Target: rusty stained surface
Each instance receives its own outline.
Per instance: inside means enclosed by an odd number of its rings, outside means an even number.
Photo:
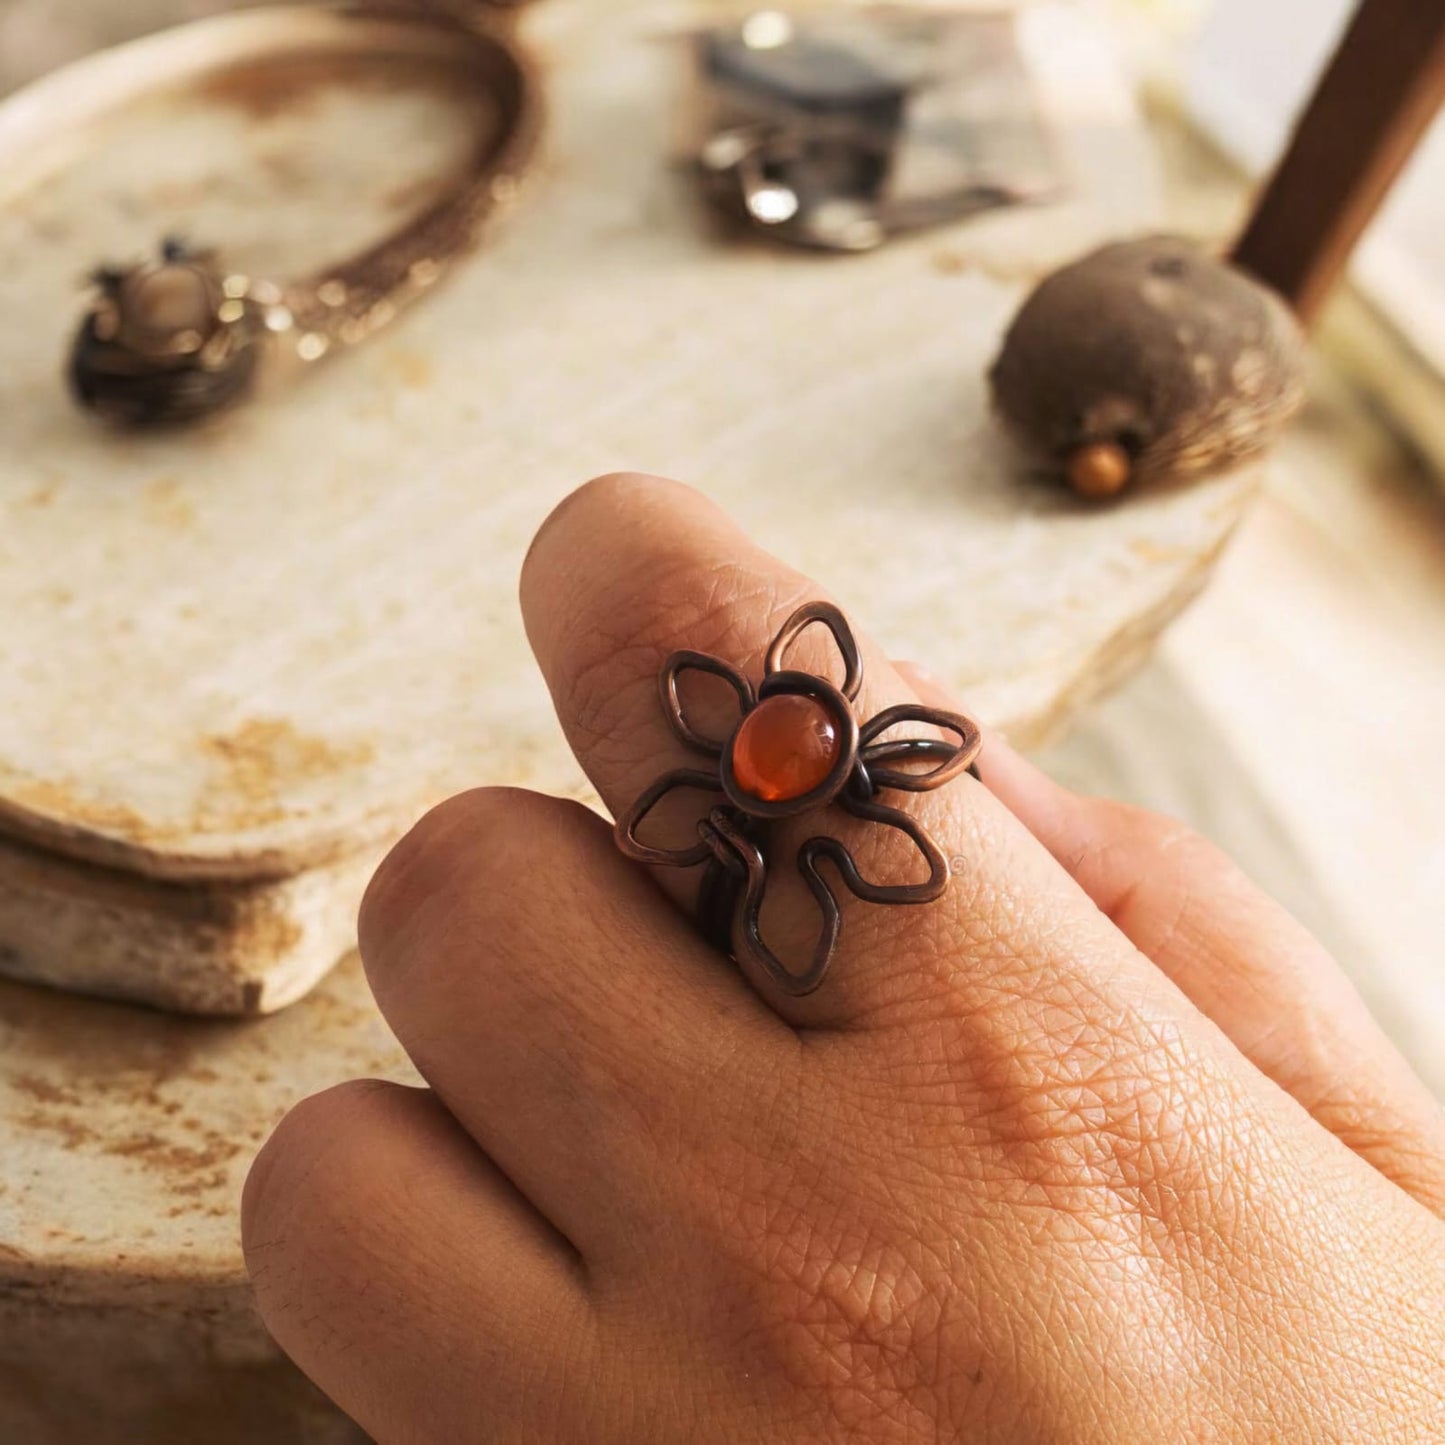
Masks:
[[[372,760],[373,745],[365,740],[340,743],[300,733],[287,718],[250,718],[228,733],[200,735],[194,742],[210,770],[193,824],[203,829],[254,828],[286,818],[292,809],[289,800],[303,783],[341,775]],[[9,800],[20,809],[64,819],[89,829],[117,834],[137,843],[163,847],[183,830],[158,828],[131,807],[89,796],[83,784],[70,780],[38,779],[13,786]]]
[[[78,1296],[97,1304],[109,1295],[135,1298],[135,1275],[152,1286],[157,1310],[173,1306],[187,1283],[239,1284],[244,1280],[237,1235],[241,1186],[253,1155],[287,1109],[300,1098],[350,1077],[383,1077],[415,1082],[415,1075],[373,1005],[354,956],[308,998],[275,1019],[241,1023],[183,1020],[133,1006],[82,1000],[16,984],[0,983],[0,1120],[6,1141],[6,1166],[0,1188],[0,1299],[47,1281],[46,1306],[60,1308]]]
[[[161,805],[127,780],[47,757],[48,741],[88,729],[124,703],[129,657],[147,628],[125,586],[108,588],[105,564],[73,574],[74,547],[66,545],[94,497],[87,468],[109,460],[93,448],[108,443],[117,462],[136,451],[160,453],[171,464],[122,488],[124,517],[96,515],[93,526],[119,528],[110,557],[126,549],[158,561],[138,580],[151,589],[166,573],[165,555],[224,544],[225,508],[206,505],[197,459],[224,442],[224,422],[174,443],[107,437],[67,412],[50,418],[90,453],[79,475],[41,444],[10,474],[0,466],[0,514],[15,522],[6,559],[27,558],[20,612],[31,633],[17,637],[16,650],[49,648],[52,632],[87,633],[97,641],[83,663],[45,689],[50,715],[14,757],[0,739],[0,829],[89,861],[135,867],[158,876],[266,876],[321,862],[385,836],[447,787],[437,785],[344,807],[351,786],[367,780],[377,743],[361,728],[337,736],[298,724],[282,695],[272,710],[249,712],[239,707],[245,679],[183,731],[158,717],[153,731],[169,755],[136,759],[123,734],[114,738],[115,755],[143,774],[170,770],[190,794],[183,809]],[[48,181],[36,207],[0,216],[0,255],[24,254],[27,239],[99,257],[126,255],[127,246],[106,246],[107,229],[132,231],[131,250],[175,225],[205,241],[237,235],[243,263],[246,226],[207,218],[210,206],[262,212],[269,192],[283,218],[257,242],[279,256],[290,239],[295,251],[342,257],[438,199],[486,127],[491,107],[444,51],[426,55],[317,56],[225,67],[185,84],[159,85],[89,137],[96,150]],[[394,133],[368,190],[354,175],[330,178],[337,204],[317,203],[330,217],[330,238],[314,213],[288,228],[283,198],[310,191],[343,146],[360,107]],[[397,387],[424,392],[433,380],[431,360],[413,347],[379,352]],[[152,176],[134,164],[168,132],[183,133],[199,114],[211,143],[167,160],[164,140]],[[68,185],[100,185],[113,226],[51,199]],[[177,599],[169,631],[203,632],[216,618],[203,596]],[[187,672],[156,667],[156,701],[188,691]],[[70,275],[53,317],[56,329],[69,326],[81,272]],[[346,823],[328,829],[325,813],[340,806]],[[111,695],[98,710],[90,705],[98,682]],[[208,566],[199,559],[190,574],[201,589]],[[275,507],[276,531],[285,530],[285,504]],[[307,139],[313,129],[322,134],[319,157]],[[227,846],[238,837],[261,840],[254,846]]]
[[[237,800],[220,806],[228,813],[240,812],[253,825],[258,819],[272,820],[284,816],[287,796],[299,781],[346,773],[373,760],[374,745],[364,740],[338,742],[302,733],[286,718],[251,718],[228,733],[201,736],[199,748],[214,761],[216,775],[210,789],[222,799]]]

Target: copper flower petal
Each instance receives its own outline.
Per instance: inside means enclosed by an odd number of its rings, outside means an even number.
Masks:
[[[704,838],[686,848],[669,848],[653,846],[642,842],[637,835],[640,826],[656,805],[667,795],[679,789],[689,788],[716,793],[721,793],[721,783],[716,773],[704,770],[682,768],[665,773],[653,782],[616,821],[614,835],[620,851],[635,861],[662,866],[690,867],[706,862],[712,855],[712,847]]]
[[[785,657],[787,650],[804,630],[813,624],[822,624],[831,633],[844,665],[845,677],[840,690],[851,703],[856,699],[862,683],[862,661],[857,644],[849,624],[836,606],[822,602],[812,602],[801,607],[791,615],[771,644],[766,657],[765,672],[770,675],[786,670]]]
[[[860,754],[874,786],[912,792],[931,791],[970,769],[981,749],[982,737],[977,724],[964,715],[917,704],[901,704],[881,711],[860,730]],[[897,726],[911,722],[925,724],[954,734],[958,743],[934,738],[908,738],[877,742],[882,734]],[[880,764],[914,758],[940,759],[937,766],[921,773],[885,767]]]
[[[714,814],[714,825],[742,861],[747,871],[747,882],[735,908],[740,937],[738,953],[754,964],[781,992],[797,998],[815,991],[825,977],[841,928],[841,912],[831,888],[817,870],[805,847],[798,853],[798,867],[819,906],[823,923],[807,967],[802,973],[791,971],[762,938],[760,916],[765,894],[767,862],[757,843]]]
[[[684,744],[696,750],[715,756],[721,755],[727,739],[716,740],[708,737],[694,729],[687,719],[678,690],[678,682],[682,673],[689,671],[703,672],[720,678],[729,684],[738,698],[741,716],[754,706],[755,696],[752,684],[741,671],[720,658],[690,650],[679,650],[668,658],[659,676],[659,687],[664,711],[674,732]]]
[[[864,901],[883,904],[914,904],[931,902],[943,893],[951,876],[948,860],[920,823],[903,810],[872,800],[861,800],[845,796],[838,801],[845,810],[858,818],[898,830],[912,841],[929,870],[927,879],[915,883],[877,884],[863,878],[847,848],[837,839],[822,837],[809,840],[800,851],[831,858],[851,892]]]

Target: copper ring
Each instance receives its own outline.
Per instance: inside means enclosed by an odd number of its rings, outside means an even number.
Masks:
[[[108,422],[132,428],[190,422],[230,406],[251,392],[263,354],[278,351],[308,365],[364,341],[437,283],[452,265],[476,247],[496,213],[513,199],[541,130],[541,108],[537,81],[504,23],[483,18],[499,4],[474,3],[466,10],[392,0],[298,9],[298,13],[321,13],[346,26],[382,22],[435,32],[449,64],[462,65],[493,102],[486,130],[463,173],[444,195],[385,239],[304,279],[286,282],[253,277],[225,268],[215,251],[166,240],[157,259],[131,265],[100,267],[93,275],[94,289],[72,345],[67,376],[76,401]]]
[[[818,865],[829,860],[848,890],[863,901],[882,904],[919,904],[937,900],[950,882],[950,862],[920,824],[901,808],[880,801],[879,791],[930,792],[967,771],[977,778],[975,761],[983,743],[978,726],[965,715],[907,702],[860,721],[855,704],[863,682],[863,665],[852,631],[838,608],[817,601],[800,608],[789,619],[767,650],[763,680],[757,689],[741,671],[719,657],[683,650],[669,656],[659,676],[660,699],[673,732],[688,749],[713,759],[709,766],[681,767],[659,776],[615,822],[618,848],[632,860],[657,866],[706,867],[699,894],[699,924],[711,941],[735,961],[751,963],[785,995],[811,994],[823,981],[841,936],[842,916],[836,893]],[[791,970],[762,939],[760,916],[769,870],[768,848],[773,823],[834,805],[856,818],[897,829],[912,841],[929,870],[922,882],[881,884],[864,880],[847,846],[825,833],[808,838],[797,849],[796,864],[820,910],[821,929],[810,959],[802,971]],[[740,777],[740,736],[760,705],[780,696],[809,699],[827,749],[812,761],[817,778],[765,798],[755,790],[751,767]],[[687,671],[706,672],[727,682],[739,700],[740,718],[726,739],[710,739],[688,720],[679,693],[679,678]],[[697,826],[697,841],[682,848],[643,843],[638,829],[663,797],[684,788],[718,796]],[[799,635],[814,623],[830,631],[844,666],[843,684],[785,667],[785,655]],[[953,736],[885,739],[884,735],[907,723],[922,724]]]

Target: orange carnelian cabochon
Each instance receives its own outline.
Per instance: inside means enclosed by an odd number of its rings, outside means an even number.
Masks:
[[[760,701],[742,722],[732,745],[732,766],[737,783],[743,791],[765,802],[778,802],[800,797],[823,783],[838,758],[840,744],[837,726],[829,711],[815,699],[797,694],[777,694]]]

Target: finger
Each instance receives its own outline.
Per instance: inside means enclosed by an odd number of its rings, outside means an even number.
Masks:
[[[753,544],[719,509],[690,489],[646,477],[613,477],[589,484],[561,505],[536,538],[524,568],[521,599],[530,638],[571,745],[609,808],[619,814],[659,775],[683,765],[716,769],[716,760],[689,750],[671,729],[658,694],[658,671],[678,648],[716,655],[756,680],[772,638],[800,604],[822,599],[821,589]],[[971,778],[961,777],[936,792],[887,795],[924,828],[943,857],[958,860],[944,893],[924,906],[888,907],[854,897],[834,870],[825,875],[840,905],[842,928],[827,985],[808,997],[794,997],[742,956],[751,981],[790,1022],[817,1027],[878,1027],[945,1007],[961,988],[994,992],[1008,970],[1017,970],[1019,998],[1037,988],[1040,959],[1058,955],[1075,981],[1094,958],[1121,952],[1117,934],[1081,903],[1076,887],[1011,815]],[[797,867],[800,844],[822,830],[850,847],[863,877],[884,884],[914,883],[928,872],[916,843],[897,829],[830,810],[776,825],[770,839],[762,936],[784,961],[806,963],[820,931],[820,907]],[[876,646],[860,635],[865,680],[855,708],[860,719],[917,699]],[[688,724],[711,737],[724,737],[737,720],[738,700],[728,687],[687,701]],[[786,665],[840,679],[839,652],[822,628],[809,628]],[[659,880],[689,913],[695,909],[698,869],[659,872]],[[696,821],[712,798],[678,794],[684,843],[697,842]]]
[[[396,848],[379,871],[363,902],[359,928],[362,957],[379,1006],[418,1068],[455,1117],[544,1215],[592,1258],[638,1246],[643,1210],[656,1205],[634,1187],[639,1179],[664,1192],[674,1177],[679,1141],[700,1133],[729,1134],[732,1114],[753,1110],[783,1076],[797,1043],[614,847],[607,823],[578,804],[513,789],[478,789],[435,808]]]
[[[1445,1213],[1445,1112],[1383,1033],[1340,966],[1296,920],[1252,883],[1225,855],[1195,832],[1169,818],[1108,800],[1080,796],[1064,788],[991,734],[979,762],[984,781],[1073,875],[1103,913],[1232,1039],[1246,1056],[1356,1152],[1437,1212]],[[919,691],[946,706],[946,690],[906,667]]]
[[[301,1103],[282,1123],[253,1166],[244,1191],[242,1225],[247,1264],[262,1317],[280,1346],[330,1398],[378,1441],[536,1438],[538,1422],[557,1422],[569,1407],[563,1377],[537,1362],[566,1359],[582,1380],[590,1375],[592,1320],[576,1253],[531,1207],[426,1091],[367,1081],[345,1085]]]

